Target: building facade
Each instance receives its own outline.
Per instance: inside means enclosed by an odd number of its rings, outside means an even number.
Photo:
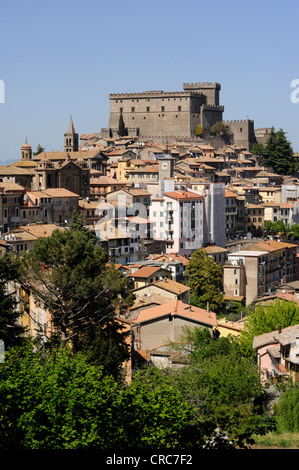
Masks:
[[[185,83],[183,86],[183,91],[178,92],[150,91],[139,93],[118,93],[109,95],[110,103],[110,113],[108,129],[102,129],[102,136],[117,136],[120,114],[122,116],[129,135],[141,137],[146,139],[169,138],[173,137],[176,140],[183,137],[194,137],[196,127],[199,123],[205,131],[215,123],[222,120],[222,115],[224,111],[224,107],[219,105],[219,95],[221,87],[219,83]]]

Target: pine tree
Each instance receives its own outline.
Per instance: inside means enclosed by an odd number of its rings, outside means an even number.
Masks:
[[[287,139],[285,133],[281,128],[276,132],[273,126],[271,132],[266,144],[262,162],[264,166],[268,168],[272,168],[274,172],[279,174],[284,175],[292,174],[295,168],[295,162],[294,155],[292,147],[290,143]]]
[[[20,315],[16,308],[17,304],[13,293],[9,293],[8,288],[8,282],[13,281],[18,277],[17,272],[17,263],[14,259],[13,255],[5,255],[0,258],[0,338],[4,343],[5,349],[11,346],[19,345],[22,340],[22,336],[25,330],[18,322],[19,316]]]
[[[83,226],[81,218],[75,213],[69,228],[65,230],[55,230],[50,237],[40,238],[36,241],[33,248],[22,257],[22,275],[21,282],[23,286],[34,294],[50,312],[53,324],[62,340],[74,344],[79,336],[92,324],[104,326],[106,322],[114,319],[116,308],[126,306],[132,297],[128,288],[127,279],[111,265],[107,266],[107,256],[101,247],[96,245],[96,238]]]
[[[126,128],[124,122],[122,113],[121,112],[119,119],[118,134],[121,138],[122,137],[126,135]]]
[[[41,153],[45,151],[45,149],[46,148],[42,147],[39,143],[36,150],[37,151],[32,154],[35,156],[36,156]]]

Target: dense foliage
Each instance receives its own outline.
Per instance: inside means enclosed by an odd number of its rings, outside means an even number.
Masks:
[[[96,238],[83,225],[82,217],[75,213],[69,229],[63,230],[55,230],[50,237],[40,238],[36,241],[33,248],[23,256],[22,260],[20,280],[23,286],[34,294],[36,298],[41,300],[48,309],[57,332],[65,342],[71,342],[75,345],[83,333],[93,324],[104,325],[114,319],[116,307],[121,309],[124,305],[129,305],[132,299],[126,278],[111,265],[107,265],[107,255],[96,243]]]
[[[273,171],[281,175],[291,175],[296,167],[293,150],[291,144],[287,139],[284,131],[281,128],[277,131],[272,127],[270,134],[263,151],[262,152],[262,164],[267,167],[273,169]]]
[[[119,136],[122,137],[126,135],[127,135],[127,131],[125,125],[122,113],[121,113],[119,118],[118,133]]]
[[[266,306],[258,305],[253,310],[248,312],[247,320],[240,336],[240,346],[243,354],[247,357],[251,357],[255,354],[252,350],[253,337],[269,332],[277,330],[280,326],[283,328],[294,325],[299,323],[299,307],[297,303],[276,299],[274,303]]]
[[[188,284],[191,288],[190,303],[195,306],[206,309],[208,304],[212,311],[219,313],[222,309],[224,305],[222,277],[222,270],[221,266],[214,262],[212,258],[207,253],[204,248],[200,248],[192,253],[191,257],[186,268],[186,274],[188,277]]]
[[[298,383],[288,386],[286,391],[282,394],[276,406],[276,413],[278,424],[278,430],[281,432],[292,432],[299,433],[299,387]]]
[[[0,257],[0,338],[4,343],[5,348],[19,344],[23,341],[22,339],[25,329],[18,324],[19,313],[17,310],[17,303],[14,294],[14,289],[9,290],[9,283],[15,280],[18,276],[18,261],[12,253],[11,255],[4,255]]]
[[[210,129],[210,134],[216,136],[214,135],[225,134],[227,133],[227,131],[226,127],[224,123],[219,121],[212,125]]]
[[[0,366],[0,448],[45,449],[76,449],[93,448],[102,449],[113,448],[117,449],[138,448],[174,448],[203,443],[204,432],[194,420],[194,407],[186,402],[178,390],[166,381],[162,380],[158,371],[137,377],[130,387],[123,388],[110,376],[103,374],[102,367],[90,365],[82,353],[73,354],[64,346],[50,353],[35,352],[28,346],[22,350],[11,350],[6,356],[6,362]]]

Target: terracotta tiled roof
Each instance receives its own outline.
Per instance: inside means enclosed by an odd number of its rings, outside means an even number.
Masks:
[[[43,192],[51,197],[57,198],[58,197],[80,197],[79,195],[68,190],[64,188],[49,188],[45,190]]]
[[[54,230],[64,230],[63,228],[58,226],[54,224],[38,224],[36,225],[21,226],[16,230],[26,232],[38,238],[41,237],[46,237],[51,236]]]
[[[161,269],[160,267],[144,266],[143,266],[132,274],[131,273],[128,277],[148,278],[149,277]]]
[[[263,242],[252,245],[251,245],[243,250],[248,251],[274,251],[285,248],[296,248],[297,246],[298,245],[283,242],[279,242],[274,240],[268,240]]]
[[[12,182],[0,182],[0,188],[3,188],[5,192],[13,191],[17,191],[21,192],[24,191],[24,187],[16,183]]]
[[[164,193],[164,196],[170,197],[178,200],[197,199],[203,199],[203,197],[192,192],[188,191],[176,191],[172,192]]]
[[[190,287],[187,286],[177,282],[171,279],[163,279],[165,280],[156,281],[152,284],[164,289],[173,293],[178,294],[186,292],[190,290]]]
[[[206,246],[208,247],[204,247],[204,249],[207,253],[211,254],[213,253],[228,252],[229,250],[222,247],[216,246]]]
[[[186,304],[179,300],[174,300],[172,301],[152,308],[146,309],[140,312],[136,321],[137,323],[141,323],[162,317],[167,315],[185,317],[183,318],[189,319],[195,322],[212,326],[217,326],[217,321],[215,312],[209,312],[203,309]]]

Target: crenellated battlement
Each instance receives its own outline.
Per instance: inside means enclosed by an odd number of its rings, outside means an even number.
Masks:
[[[184,90],[187,89],[196,89],[208,87],[215,88],[220,88],[220,84],[217,82],[197,82],[195,83],[184,83],[183,86]]]
[[[161,90],[158,90],[154,91],[146,91],[138,93],[113,93],[109,94],[109,98],[112,99],[137,99],[140,97],[144,98],[145,97],[160,97],[165,96],[169,97],[171,96],[175,97],[186,96],[191,96],[189,95],[191,94],[186,91],[182,91],[178,92],[178,91],[165,92]]]
[[[249,121],[247,120],[227,120],[222,122],[224,122],[224,124],[235,123],[246,123]]]
[[[224,111],[224,106],[220,105],[206,104],[204,106],[203,104],[203,109],[206,110],[212,109],[213,110],[219,110]]]

